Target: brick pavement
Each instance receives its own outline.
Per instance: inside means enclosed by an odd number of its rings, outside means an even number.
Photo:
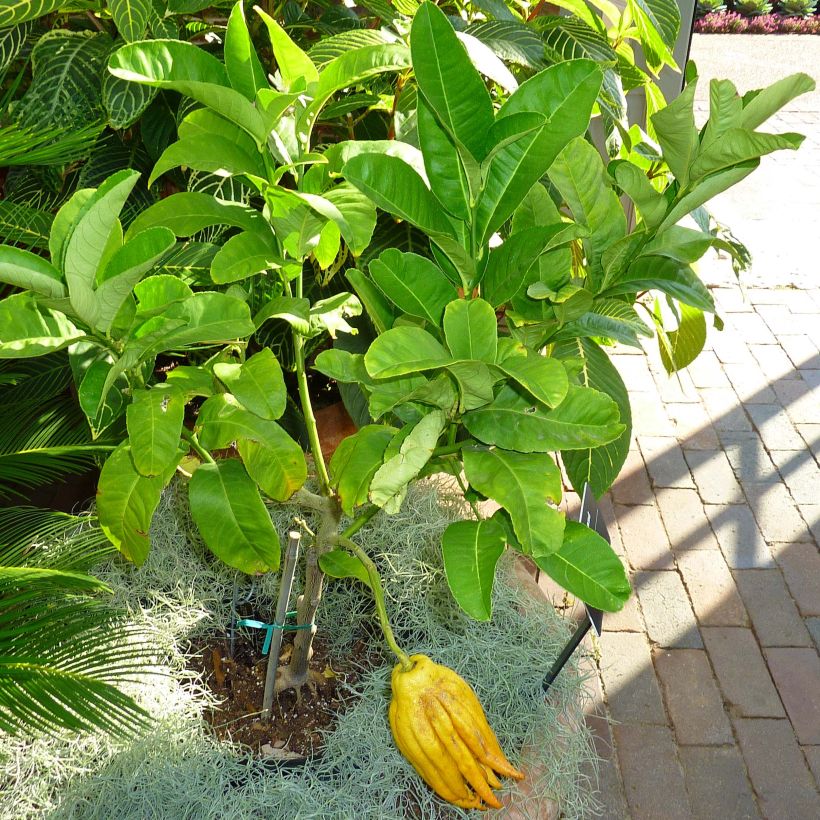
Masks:
[[[711,333],[705,354],[677,379],[666,376],[655,350],[618,352],[615,359],[633,398],[635,430],[627,465],[603,507],[615,546],[627,564],[636,594],[624,613],[604,620],[605,632],[595,652],[599,675],[590,679],[590,724],[601,738],[600,795],[606,817],[657,820],[668,818],[820,818],[820,364],[820,283],[814,250],[820,201],[820,95],[778,114],[776,127],[809,134],[798,156],[768,158],[742,188],[719,198],[712,212],[750,246],[756,261],[741,291],[726,260],[706,262],[700,270],[709,283],[727,330]],[[778,66],[750,53],[780,38],[722,38],[725,47],[750,52],[738,57],[746,89],[771,81]],[[693,48],[702,75],[726,75],[728,55],[715,53],[715,39],[696,37]],[[820,78],[820,47],[807,53],[813,64],[802,68]],[[698,95],[699,114],[703,118],[709,88],[704,81]],[[755,72],[767,73],[753,84]]]

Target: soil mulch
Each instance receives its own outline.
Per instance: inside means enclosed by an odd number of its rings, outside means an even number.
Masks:
[[[194,645],[193,669],[202,673],[206,683],[222,701],[218,708],[206,712],[205,717],[219,740],[248,747],[254,756],[286,760],[310,757],[321,749],[322,731],[332,729],[350,697],[349,686],[357,682],[361,663],[356,661],[364,650],[363,642],[343,661],[330,661],[328,652],[320,637],[314,640],[309,683],[303,687],[299,697],[292,691],[283,692],[274,701],[271,723],[262,721],[261,714],[267,659],[253,643],[237,636],[233,659],[229,654],[227,641],[213,639]],[[292,642],[283,643],[279,664],[288,662],[292,648]]]

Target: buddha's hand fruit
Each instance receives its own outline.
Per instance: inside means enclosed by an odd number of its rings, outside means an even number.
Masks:
[[[472,688],[451,669],[433,662],[429,657],[418,654],[410,657],[414,665],[407,671],[398,663],[393,671],[391,680],[393,695],[389,710],[389,721],[397,747],[428,785],[445,800],[463,808],[485,809],[502,807],[491,789],[502,786],[495,773],[521,780],[524,776],[508,762],[487,720],[482,707]]]

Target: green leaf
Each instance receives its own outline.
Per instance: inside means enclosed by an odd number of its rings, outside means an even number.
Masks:
[[[494,309],[488,302],[478,298],[469,300],[459,299],[451,301],[446,307],[443,321],[446,343],[454,359],[477,360],[494,363],[496,358],[498,338],[497,319]]]
[[[417,173],[407,163],[396,157],[377,154],[359,154],[348,160],[343,169],[344,177],[373,200],[377,206],[400,218],[409,221],[435,238],[439,236],[453,236],[453,230],[440,205]]]
[[[463,521],[451,523],[442,535],[442,554],[448,585],[456,601],[467,614],[478,621],[489,621],[492,615],[492,594],[496,564],[506,548],[505,533],[503,527],[493,519],[478,521]]]
[[[336,348],[321,351],[315,360],[314,368],[329,377],[343,383],[355,383],[372,384],[371,380],[364,365],[364,355],[350,353],[349,351]]]
[[[268,89],[269,85],[265,71],[258,58],[251,39],[245,18],[243,3],[235,3],[229,16],[224,41],[224,55],[226,70],[232,87],[252,102],[256,100],[256,92],[260,89]]]
[[[145,391],[137,391],[126,411],[126,418],[133,463],[139,472],[145,476],[155,476],[164,474],[170,466],[175,466],[185,412],[185,404],[182,394],[176,388],[159,385]]]
[[[0,250],[0,281],[19,288],[31,290],[50,298],[63,298],[66,294],[66,289],[61,279],[60,272],[47,261],[41,257],[28,251],[7,245],[1,245]]]
[[[282,369],[272,351],[267,347],[240,364],[216,363],[213,369],[215,374],[228,388],[244,407],[264,419],[275,420],[282,416],[285,410],[287,395]]]
[[[414,15],[410,38],[413,68],[420,91],[443,127],[453,140],[462,145],[478,160],[483,156],[486,135],[493,122],[493,111],[491,99],[483,80],[473,66],[465,49],[444,13],[431,3],[425,1]]]
[[[263,178],[267,175],[260,155],[247,153],[239,143],[217,134],[202,134],[184,138],[170,145],[162,154],[155,165],[148,181],[149,186],[170,169],[182,166],[195,170],[211,173],[221,177],[237,175],[253,175]]]
[[[147,318],[162,311],[171,304],[187,299],[193,295],[191,288],[177,277],[167,274],[160,274],[144,279],[134,287],[134,294],[137,300],[137,315],[142,318]]]
[[[127,43],[133,42],[143,38],[152,12],[150,0],[108,0],[108,6],[117,29]]]
[[[217,252],[211,262],[211,277],[216,284],[224,284],[241,281],[257,274],[283,267],[284,261],[279,255],[272,235],[248,231],[244,231],[230,237]]]
[[[646,290],[659,290],[691,306],[707,312],[714,312],[714,302],[710,292],[690,267],[672,258],[656,256],[638,257],[627,270],[616,282],[612,283],[602,295],[611,297],[621,294],[632,294]]]
[[[522,346],[523,355],[511,355],[496,363],[496,366],[539,401],[549,407],[556,407],[563,401],[569,388],[567,373],[561,362],[554,358],[541,355]]]
[[[376,224],[377,219],[376,208],[367,196],[350,184],[342,183],[327,191],[322,196],[334,207],[342,219],[335,220],[338,225],[351,253],[355,256],[361,255],[370,244]]]
[[[628,579],[621,561],[606,541],[598,534],[584,525],[573,521],[567,521],[563,544],[557,553],[536,558],[536,564],[554,580],[576,597],[591,606],[604,611],[614,612],[622,609],[631,592]]]
[[[92,438],[96,439],[122,415],[125,403],[123,388],[128,386],[124,377],[108,388],[106,394],[101,394],[112,366],[110,360],[96,360],[86,369],[78,388],[78,400],[81,408],[85,414],[92,434]]]
[[[116,250],[102,272],[101,281],[94,295],[95,301],[95,327],[104,332],[109,331],[118,313],[138,282],[175,244],[174,234],[166,228],[155,226],[136,235]]]
[[[376,472],[370,484],[370,498],[372,502],[389,513],[397,512],[405,493],[408,483],[414,479],[430,459],[440,436],[446,425],[446,416],[439,410],[433,410],[416,424],[402,441],[399,452],[386,460]],[[401,430],[397,435],[402,436]]]
[[[250,207],[237,203],[219,200],[209,194],[197,192],[181,192],[162,199],[144,211],[133,221],[126,234],[126,239],[147,228],[159,225],[167,227],[177,235],[183,237],[190,236],[214,225],[224,225],[238,228],[263,235],[270,235],[271,228],[261,213]]]
[[[367,425],[351,436],[346,437],[339,445],[332,456],[329,466],[332,487],[338,492],[343,512],[349,516],[353,515],[354,508],[367,502],[372,479],[382,465],[386,448],[396,432],[394,428],[384,425]]]
[[[138,120],[157,96],[158,89],[140,85],[123,80],[107,72],[102,79],[102,100],[108,119],[108,123],[113,129],[122,130],[127,129]]]
[[[627,4],[633,21],[639,33],[639,37],[646,62],[650,68],[657,73],[665,64],[676,70],[677,68],[672,52],[680,29],[681,17],[680,10],[675,0],[628,0]]]
[[[371,344],[365,355],[365,365],[371,378],[387,378],[441,367],[453,360],[441,344],[430,334],[420,328],[406,326],[391,329],[377,337]]]
[[[484,242],[506,221],[533,186],[546,172],[557,155],[570,140],[586,132],[592,107],[597,97],[602,79],[601,71],[594,62],[587,60],[572,60],[548,68],[525,82],[511,95],[498,112],[497,119],[523,112],[533,112],[545,116],[545,125],[498,152],[490,163],[484,190],[478,202],[477,221],[479,235]]]
[[[610,299],[596,298],[588,312],[576,320],[567,324],[551,338],[555,342],[570,340],[577,338],[600,337],[635,347],[641,347],[638,336],[651,337],[652,332],[633,307],[620,299]]]
[[[345,271],[345,276],[357,294],[374,326],[380,334],[392,327],[397,316],[392,304],[374,284],[371,280],[360,271],[354,268]]]
[[[343,550],[336,549],[322,554],[319,558],[319,565],[323,572],[330,577],[339,579],[344,578],[353,578],[360,581],[370,588],[370,580],[366,569],[359,558]]]
[[[36,208],[24,203],[6,199],[0,201],[0,239],[7,244],[13,244],[27,248],[47,249],[51,227],[54,218],[52,214],[47,211]]]
[[[14,2],[4,4],[0,9],[0,27],[4,28],[44,16],[65,4],[65,0],[14,0]]]
[[[109,71],[121,79],[180,92],[207,106],[248,132],[261,147],[268,135],[261,114],[241,93],[231,88],[227,72],[221,62],[194,44],[175,40],[154,40],[125,45],[110,56]]]
[[[689,183],[689,170],[697,155],[699,147],[699,135],[694,120],[693,105],[697,82],[693,81],[665,108],[650,117],[662,149],[665,161],[681,186],[686,187]]]
[[[171,476],[166,474],[148,478],[139,473],[132,462],[131,449],[124,441],[104,463],[99,479],[96,498],[97,513],[102,531],[124,556],[140,567],[144,562],[150,549],[149,531],[153,514],[160,500],[162,490]]]
[[[596,497],[600,498],[610,487],[620,472],[627,457],[632,430],[630,402],[626,388],[618,372],[605,352],[592,339],[574,339],[556,345],[552,354],[561,359],[580,358],[582,365],[580,373],[581,383],[586,387],[592,388],[608,395],[617,404],[621,424],[626,427],[619,436],[609,443],[592,448],[562,451],[561,457],[573,487],[579,494],[583,493],[584,485],[588,483]]]
[[[460,393],[459,410],[465,412],[489,404],[493,399],[493,387],[497,380],[487,365],[480,361],[458,361],[448,365],[447,370],[457,381]],[[442,409],[449,410],[453,402],[449,400],[449,395],[445,392]]]
[[[175,368],[166,375],[166,383],[178,389],[183,395],[186,402],[197,396],[207,398],[213,395],[215,391],[213,376],[202,367],[198,367],[182,365]]]
[[[411,253],[403,253],[393,247],[382,253],[379,258],[370,262],[369,269],[370,275],[379,287],[397,306],[403,312],[426,320],[436,327],[440,326],[446,305],[457,296],[454,286],[436,264],[427,258]]]
[[[465,474],[471,486],[506,509],[510,516],[517,539],[527,553],[536,557],[556,552],[561,545],[564,528],[564,516],[556,509],[548,505],[547,501],[560,502],[562,491],[560,470],[548,454],[511,452],[495,448],[490,450],[465,448],[463,454]]]
[[[253,574],[278,570],[280,561],[280,542],[267,510],[253,481],[239,462],[234,459],[218,463],[206,463],[197,468],[190,481],[188,494],[191,515],[209,549],[226,564],[248,574]]]
[[[0,72],[5,72],[8,67],[14,60],[20,52],[31,30],[31,26],[25,23],[8,26],[3,25],[0,29]],[[0,14],[2,14],[3,9],[0,9]]]
[[[652,229],[658,226],[664,218],[667,207],[667,202],[665,197],[653,188],[651,183],[645,172],[633,164],[625,160],[617,160],[609,164],[608,171],[616,183],[633,202],[647,227]]]
[[[248,473],[266,494],[278,501],[286,501],[306,480],[306,462],[301,448],[277,423],[262,418],[243,408],[231,394],[219,394],[210,398],[202,405],[197,420],[197,428],[201,430],[200,439],[203,446],[210,449],[225,448],[235,441]]]
[[[796,150],[806,138],[801,134],[790,133],[777,135],[751,132],[738,128],[728,130],[715,139],[708,147],[702,147],[690,170],[691,181],[695,182],[705,177],[733,167],[739,164],[755,160],[764,155],[783,149]]]
[[[521,452],[545,452],[568,449],[585,449],[613,441],[623,432],[624,426],[620,423],[617,405],[607,396],[595,390],[570,386],[566,397],[558,407],[549,410],[526,398],[509,386],[504,386],[492,404],[465,414],[463,421],[468,431],[482,442]]]
[[[24,291],[0,301],[0,359],[13,358],[26,358],[44,355],[61,349],[86,335],[79,330],[60,312],[39,309],[33,295]]]
[[[666,370],[670,374],[686,367],[694,361],[703,349],[706,341],[707,333],[706,321],[702,311],[684,304],[680,304],[676,307],[680,317],[677,329],[667,333],[669,348],[659,343],[659,350],[662,362]]]
[[[282,80],[283,87],[285,92],[298,91],[305,91],[310,85],[319,81],[319,73],[309,56],[297,46],[281,26],[257,6],[254,9],[264,22],[267,28],[272,48]]]
[[[782,79],[761,90],[747,94],[743,99],[743,109],[739,126],[748,129],[755,129],[791,101],[802,94],[813,91],[816,87],[814,79],[805,73],[797,73]]]
[[[575,220],[589,229],[589,234],[583,239],[591,288],[594,292],[601,286],[604,276],[602,257],[607,248],[627,233],[626,218],[619,199],[612,187],[598,150],[584,139],[579,137],[571,141],[556,158],[549,170],[549,179],[561,194]]]
[[[258,328],[266,321],[272,318],[281,319],[287,322],[301,334],[308,335],[310,331],[310,305],[309,300],[303,298],[289,297],[278,297],[269,301],[254,317],[254,324]]]
[[[362,309],[361,304],[356,296],[346,292],[342,292],[316,302],[311,306],[309,316],[311,337],[327,331],[334,340],[339,332],[352,334],[356,334],[356,329],[349,324],[345,319],[360,315]]]

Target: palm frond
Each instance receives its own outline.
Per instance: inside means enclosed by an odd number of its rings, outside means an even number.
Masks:
[[[71,380],[71,371],[67,355],[64,350],[47,355],[28,359],[9,359],[0,361],[0,412],[21,411],[24,405],[40,404],[59,395],[67,388]]]
[[[0,167],[9,167],[23,165],[39,165],[52,166],[63,165],[86,156],[93,146],[102,128],[102,124],[95,124],[82,129],[60,128],[51,128],[40,130],[13,124],[0,129]]]

